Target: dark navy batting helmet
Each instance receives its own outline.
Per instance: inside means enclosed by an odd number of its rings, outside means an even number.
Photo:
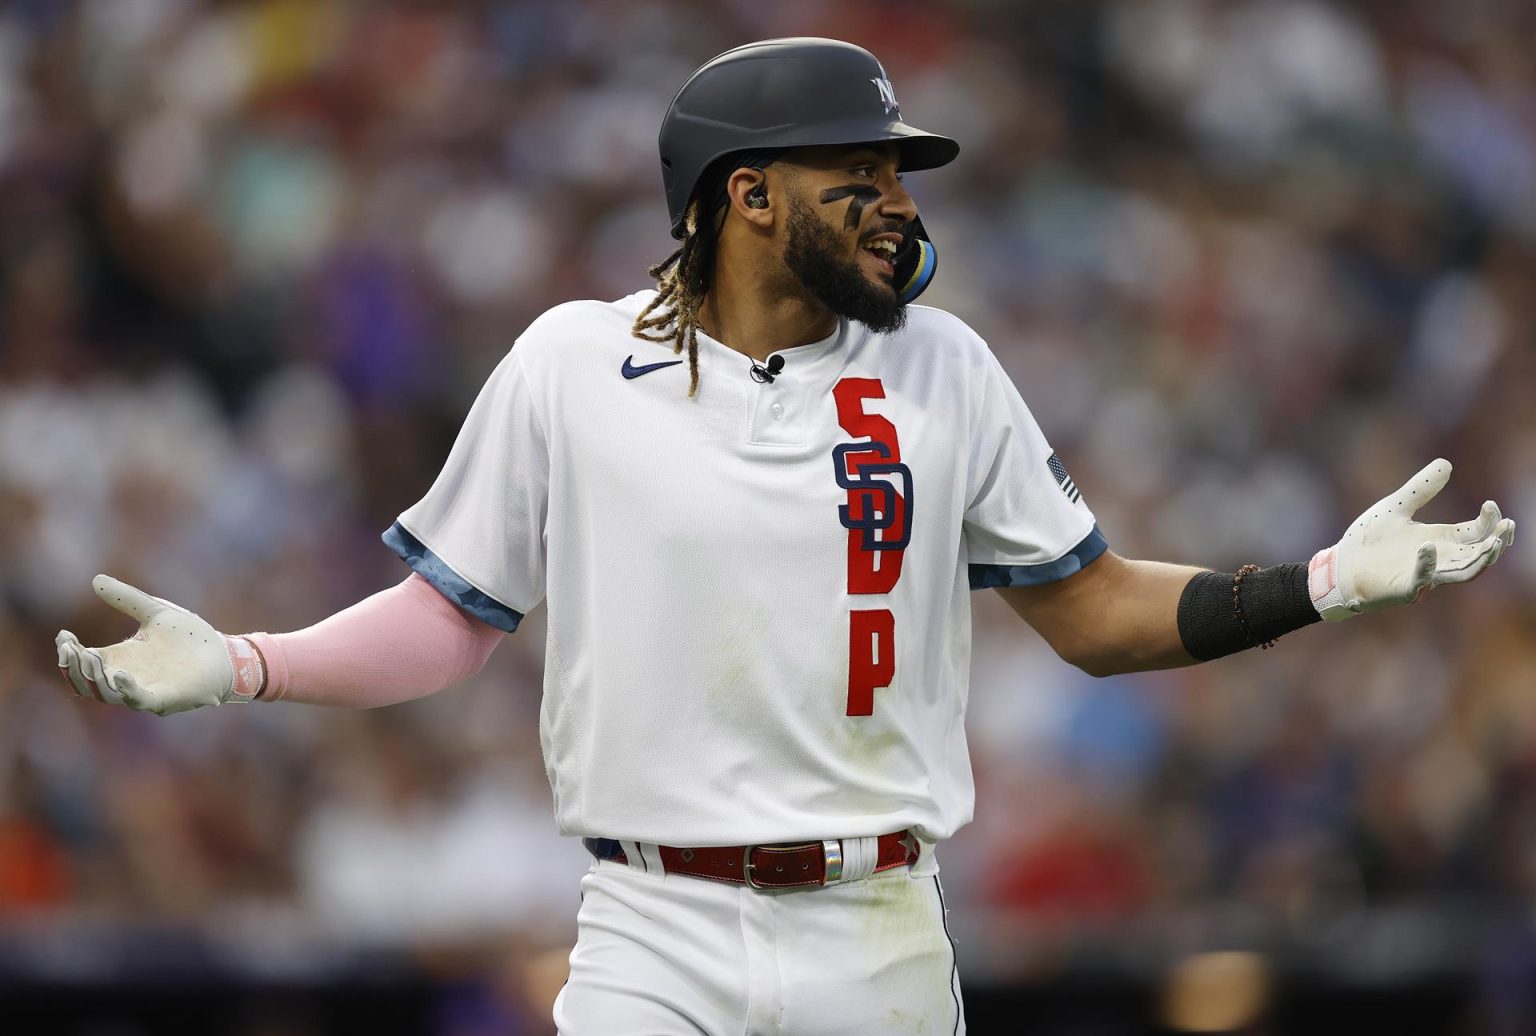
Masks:
[[[683,238],[687,206],[705,176],[724,172],[730,156],[808,146],[889,142],[898,144],[902,171],[934,168],[950,162],[959,151],[956,141],[905,124],[891,81],[875,56],[859,46],[831,39],[800,37],[757,42],[725,52],[695,71],[675,97],[664,118],[659,137],[662,171],[673,237]],[[933,277],[935,254],[918,221],[897,263],[896,285],[904,300],[914,299]]]

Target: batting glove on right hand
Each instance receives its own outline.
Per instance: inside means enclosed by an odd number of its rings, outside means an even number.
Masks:
[[[1427,590],[1444,584],[1468,582],[1494,563],[1514,541],[1515,521],[1502,517],[1496,502],[1486,501],[1477,520],[1456,525],[1423,524],[1410,520],[1415,512],[1435,497],[1447,483],[1452,469],[1450,462],[1438,458],[1419,472],[1395,493],[1381,499],[1350,525],[1341,542],[1314,555],[1309,566],[1309,588],[1314,605],[1325,620],[1340,621],[1354,615],[1415,601]]]
[[[262,685],[261,661],[248,641],[224,636],[196,614],[108,576],[99,574],[92,582],[93,589],[104,602],[139,622],[140,628],[133,638],[102,648],[85,648],[71,631],[61,630],[55,639],[60,669],[77,695],[164,715],[231,701],[249,701]]]

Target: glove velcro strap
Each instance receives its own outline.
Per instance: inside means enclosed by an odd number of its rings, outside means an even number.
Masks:
[[[261,655],[250,641],[240,636],[224,636],[234,676],[231,691],[224,701],[247,702],[254,699],[264,687],[266,680],[265,668]]]
[[[1198,661],[1209,660],[1260,645],[1321,619],[1308,589],[1308,565],[1293,563],[1239,573],[1199,572],[1188,582],[1181,596],[1177,617],[1178,630],[1185,650]]]
[[[1349,617],[1354,613],[1347,608],[1343,593],[1339,586],[1337,545],[1317,552],[1308,565],[1308,584],[1309,594],[1315,608],[1324,618],[1333,621]]]

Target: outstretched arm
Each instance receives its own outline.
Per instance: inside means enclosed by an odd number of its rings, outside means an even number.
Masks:
[[[400,584],[376,594],[304,630],[281,634],[256,633],[245,636],[257,649],[265,666],[267,682],[258,697],[334,706],[377,707],[425,696],[453,685],[479,672],[505,633],[456,607],[419,575],[413,574]]]
[[[1176,620],[1180,596],[1199,569],[1156,562],[1129,560],[1108,551],[1073,576],[1055,582],[997,589],[1006,602],[1047,641],[1061,658],[1095,676],[1181,666],[1197,661],[1184,649]]]
[[[106,576],[98,576],[92,586],[104,602],[140,622],[137,634],[121,643],[100,648],[84,648],[70,631],[61,631],[56,639],[61,671],[78,695],[165,715],[203,706],[261,698],[355,707],[388,705],[433,693],[479,672],[503,633],[456,608],[417,574],[306,629],[291,633],[226,636],[193,613]]]
[[[1469,581],[1495,562],[1513,541],[1515,525],[1489,500],[1476,520],[1456,525],[1433,525],[1412,521],[1413,514],[1443,489],[1452,471],[1448,461],[1436,460],[1359,517],[1336,545],[1318,552],[1308,565],[1295,564],[1222,573],[1153,562],[1129,560],[1107,553],[1077,574],[1054,583],[998,590],[1017,613],[1038,631],[1061,657],[1094,675],[1182,666],[1272,642],[1274,638],[1320,619],[1338,621],[1360,613],[1413,602],[1434,586]]]

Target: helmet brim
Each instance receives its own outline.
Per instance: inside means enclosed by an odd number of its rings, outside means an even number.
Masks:
[[[896,119],[882,125],[871,126],[867,118],[840,123],[830,123],[814,126],[793,135],[803,139],[779,145],[785,147],[836,145],[856,146],[862,144],[897,143],[900,154],[899,169],[904,172],[935,168],[948,164],[957,156],[960,145],[953,139],[921,130]]]

